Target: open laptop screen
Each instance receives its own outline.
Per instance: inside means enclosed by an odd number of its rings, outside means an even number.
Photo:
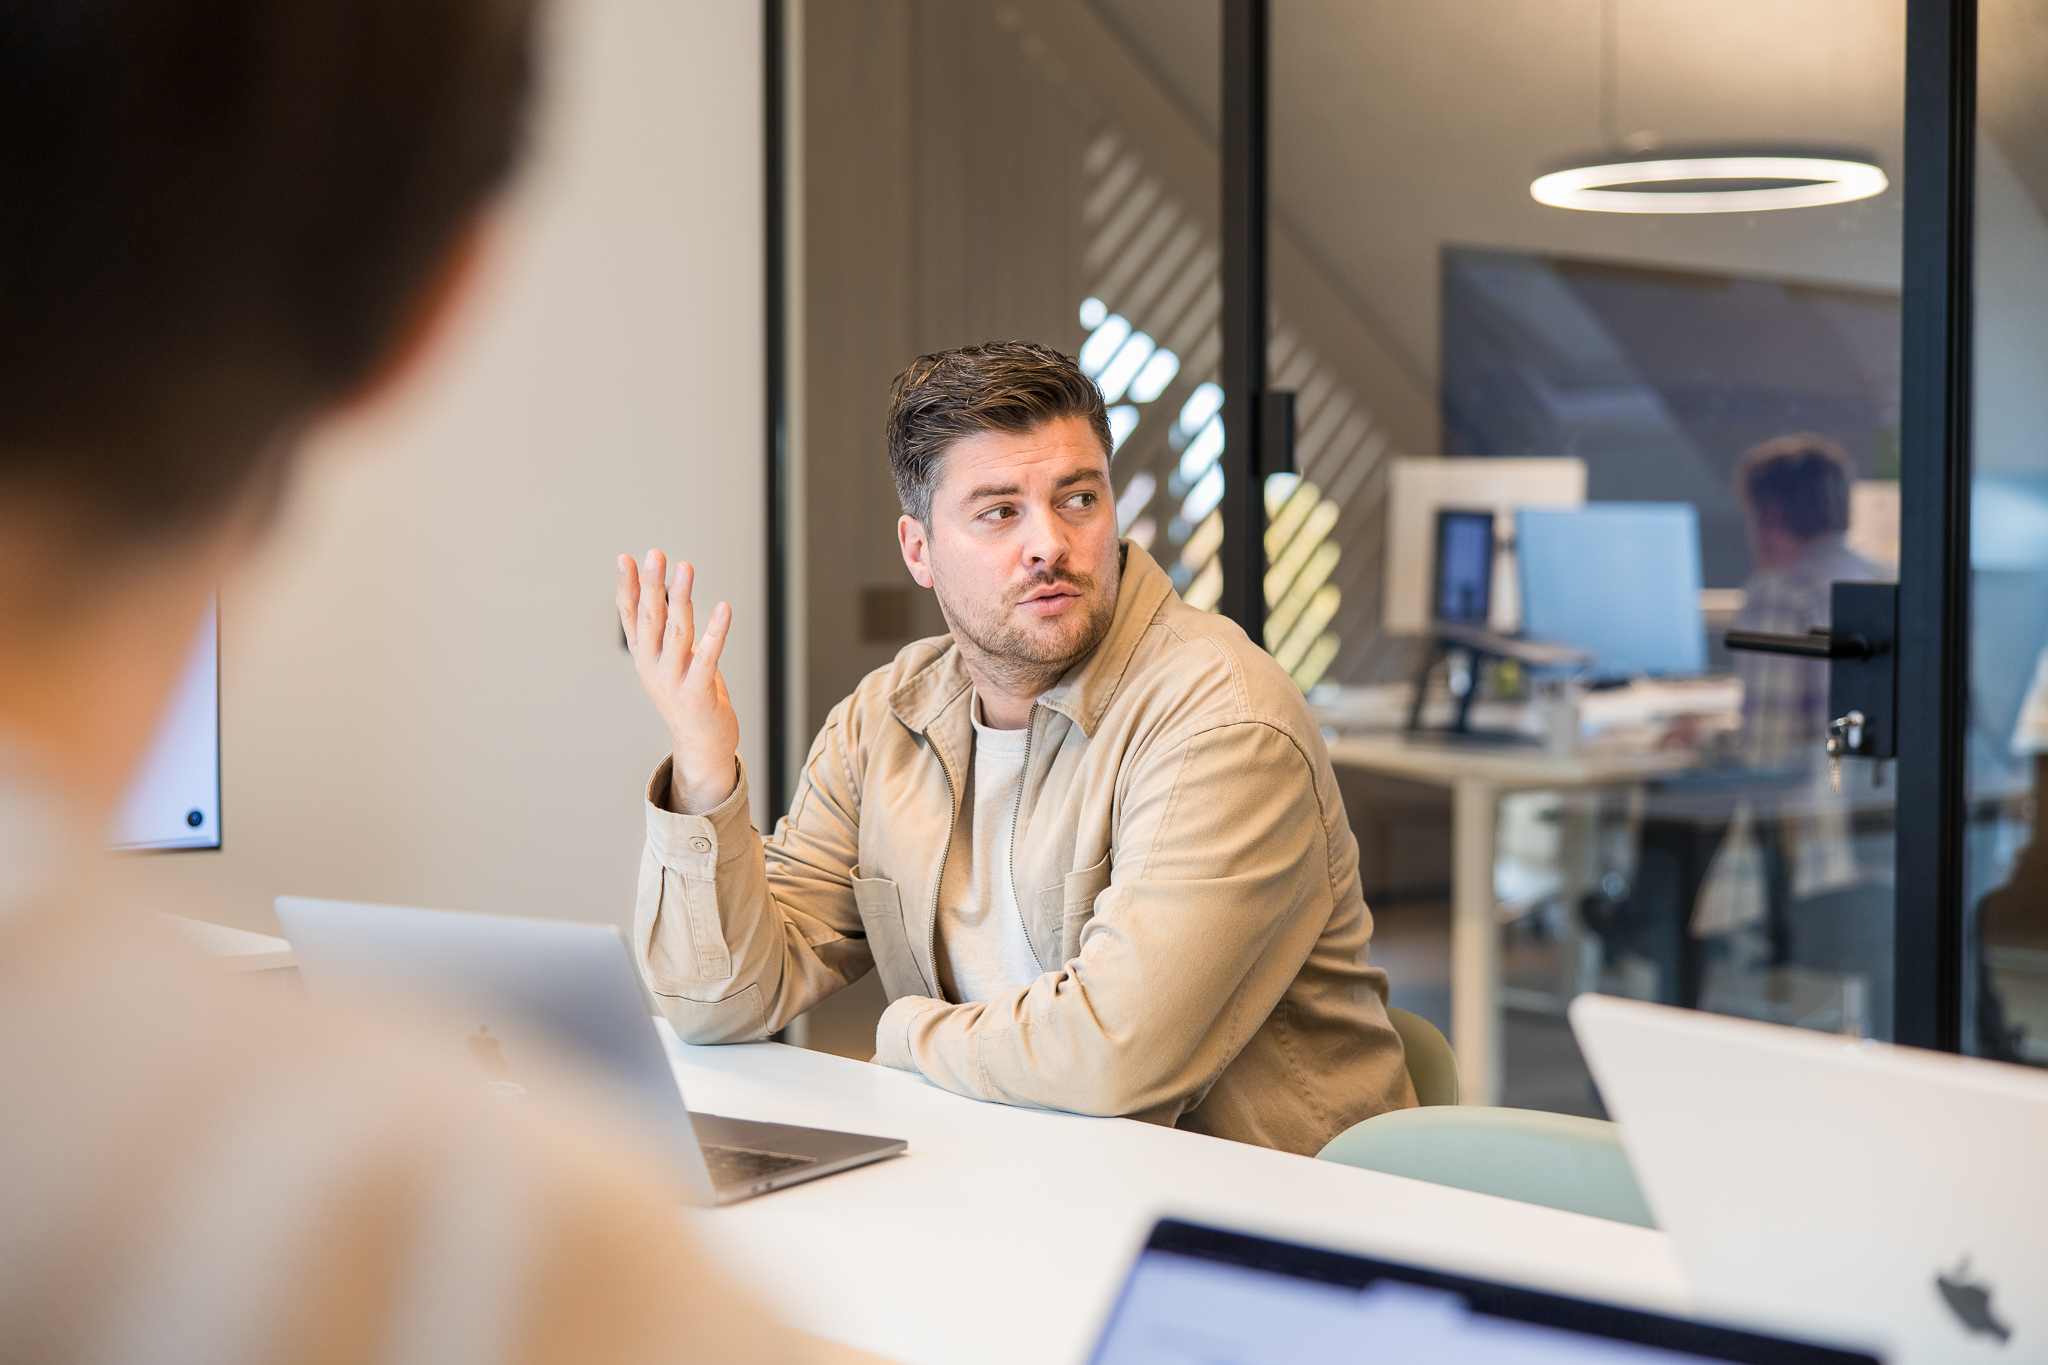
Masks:
[[[1309,1365],[1376,1359],[1419,1365],[1474,1361],[1492,1365],[1682,1365],[1687,1362],[1752,1362],[1758,1365],[1875,1365],[1865,1356],[1166,1220],[1158,1224],[1131,1273],[1092,1359],[1092,1365]]]

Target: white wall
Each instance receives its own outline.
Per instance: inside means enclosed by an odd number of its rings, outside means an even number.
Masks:
[[[760,14],[757,5],[721,0],[570,0],[557,8],[537,154],[509,207],[508,232],[485,293],[441,361],[396,412],[325,442],[261,566],[223,591],[223,852],[159,855],[139,869],[163,907],[238,926],[274,930],[269,901],[284,892],[628,923],[641,835],[640,787],[666,740],[620,645],[612,604],[613,556],[658,545],[699,562],[704,600],[732,602],[737,624],[725,665],[750,770],[763,772],[765,706]]]

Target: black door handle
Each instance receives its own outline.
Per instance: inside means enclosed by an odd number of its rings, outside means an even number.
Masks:
[[[1825,628],[1814,628],[1804,635],[1795,635],[1734,629],[1725,632],[1725,642],[1728,649],[1818,659],[1845,659],[1866,660],[1874,657],[1877,651],[1871,640],[1861,633],[1836,634]]]
[[[1887,583],[1839,582],[1830,585],[1830,628],[1815,628],[1803,636],[1737,629],[1726,631],[1726,645],[1732,649],[1830,661],[1827,716],[1848,717],[1853,711],[1864,717],[1855,745],[1842,746],[1838,755],[1885,760],[1896,757],[1897,587]]]

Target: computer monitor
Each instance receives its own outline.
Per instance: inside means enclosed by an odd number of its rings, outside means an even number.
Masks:
[[[112,848],[129,850],[209,849],[221,846],[217,603],[209,606],[179,682],[162,717],[149,750],[118,809],[108,840]]]
[[[1391,461],[1387,505],[1383,627],[1392,634],[1427,635],[1432,624],[1437,510],[1444,508],[1468,510],[1490,509],[1504,519],[1522,507],[1577,507],[1585,499],[1586,465],[1572,457],[1513,458],[1407,457]],[[1489,602],[1490,620],[1481,624],[1506,632],[1518,625],[1517,586],[1508,554],[1498,558]]]
[[[1483,627],[1488,623],[1495,563],[1495,514],[1490,510],[1440,509],[1437,514],[1436,556],[1432,598],[1432,620]]]
[[[1590,503],[1574,510],[1523,509],[1515,517],[1524,633],[1533,637],[1578,646],[1594,654],[1588,672],[1598,679],[1698,674],[1705,669],[1705,637],[1699,602],[1701,567],[1697,511],[1688,503]]]

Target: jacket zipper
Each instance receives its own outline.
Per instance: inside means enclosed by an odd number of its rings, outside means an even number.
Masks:
[[[947,784],[949,797],[948,809],[949,815],[946,839],[942,847],[937,878],[935,882],[928,933],[928,960],[933,969],[929,984],[935,994],[941,990],[937,975],[936,960],[936,943],[944,874],[950,852],[950,845],[957,821],[958,809],[957,789],[948,767],[936,744],[932,745],[932,753],[937,760]]]
[[[1019,780],[1013,803],[1007,852],[1007,875],[1020,928],[1023,932],[1028,952],[1042,973],[1045,969],[1030,938],[1028,922],[1025,917],[1015,881],[1014,860],[1017,825],[1021,817],[1021,805],[1023,789],[1028,777],[1032,742],[1038,705],[1035,700],[1027,717],[1027,734]]]

